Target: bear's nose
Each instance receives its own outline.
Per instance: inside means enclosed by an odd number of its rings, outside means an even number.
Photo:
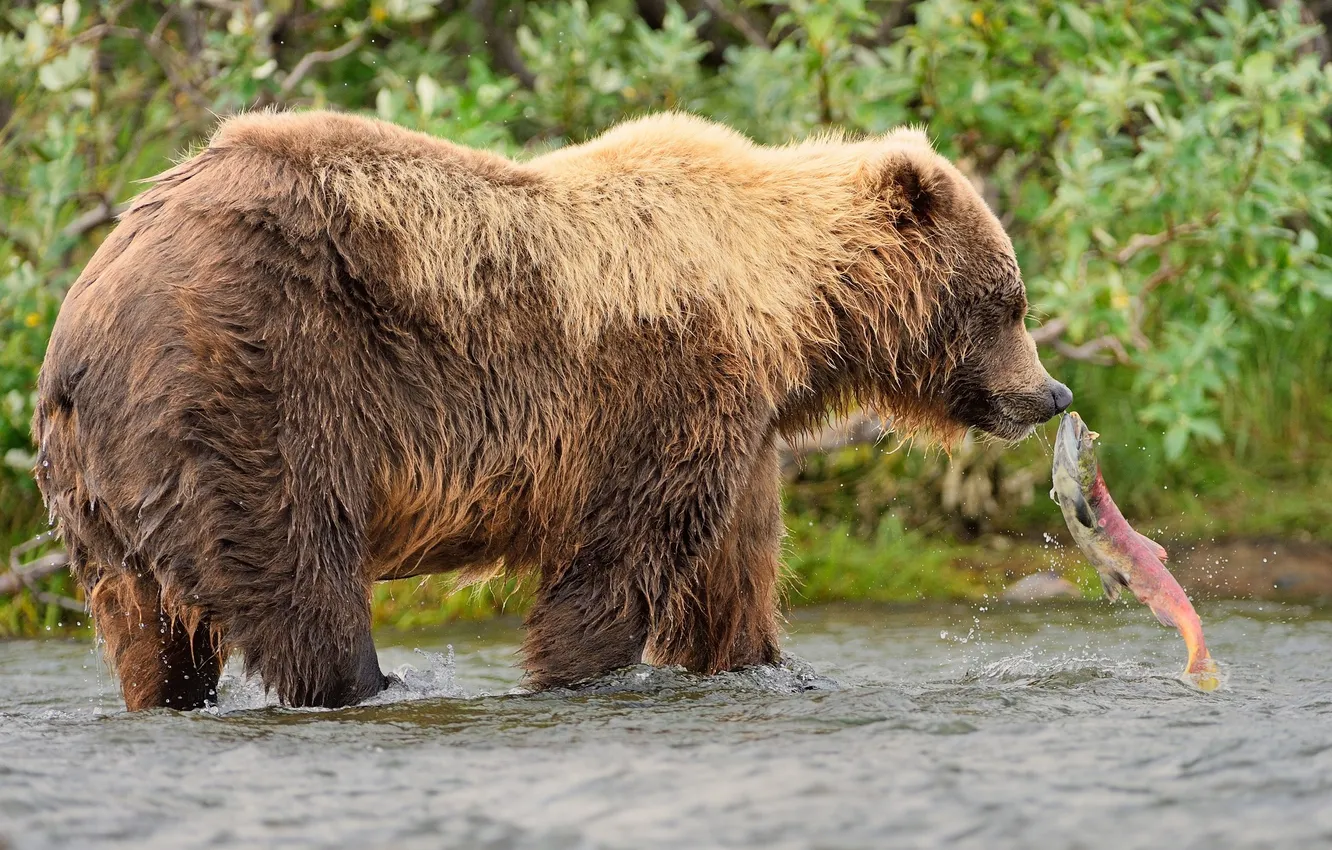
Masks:
[[[1073,399],[1073,395],[1070,389],[1061,383],[1052,379],[1049,382],[1049,389],[1054,405],[1056,414],[1063,412],[1068,408]]]

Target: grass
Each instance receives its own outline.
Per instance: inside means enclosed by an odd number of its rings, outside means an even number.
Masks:
[[[374,626],[408,629],[437,625],[458,620],[479,620],[505,613],[523,613],[533,597],[530,582],[522,582],[512,579],[500,579],[455,590],[452,577],[441,575],[397,580],[378,584],[371,595]]]
[[[855,534],[848,522],[825,525],[803,516],[788,517],[787,567],[793,579],[790,594],[792,604],[853,600],[892,602],[979,597],[990,588],[972,572],[955,566],[958,549],[906,529],[894,514],[885,516],[869,540]]]
[[[786,544],[787,604],[792,606],[838,601],[911,602],[926,600],[981,599],[998,595],[1011,580],[1052,565],[1049,553],[1030,546],[996,548],[978,544],[961,544],[927,536],[904,527],[900,520],[889,514],[869,539],[853,533],[848,523],[824,525],[807,516],[788,515],[790,533]],[[532,598],[532,583],[506,579],[456,589],[450,576],[432,576],[379,583],[372,592],[373,625],[403,630],[438,625],[458,620],[481,620],[503,613],[524,614]],[[56,606],[43,604],[24,593],[0,602],[0,636],[33,636],[50,633],[87,633],[87,622]],[[56,577],[48,590],[75,596],[72,580],[67,574]],[[1099,588],[1092,574],[1091,581],[1079,581],[1086,589]],[[1062,570],[1068,575],[1075,564],[1064,564]]]
[[[910,602],[926,600],[977,600],[994,597],[1019,577],[1044,569],[1055,569],[1080,586],[1089,599],[1101,594],[1096,574],[1076,552],[1038,543],[1042,530],[1065,538],[1062,519],[1051,505],[1039,499],[1030,508],[1031,519],[1024,533],[991,534],[967,543],[947,533],[928,533],[908,526],[894,513],[884,514],[870,533],[859,532],[851,520],[826,521],[821,513],[789,511],[785,559],[788,576],[787,604],[794,606],[839,601]],[[1139,525],[1167,541],[1260,536],[1329,540],[1328,525],[1310,527],[1309,518],[1323,516],[1330,502],[1325,486],[1290,490],[1260,484],[1262,477],[1234,469],[1225,486],[1203,498],[1184,493],[1161,503],[1175,505],[1176,512]],[[525,611],[533,595],[531,583],[504,579],[456,590],[448,575],[383,582],[373,589],[372,608],[374,626],[406,629]],[[88,633],[87,619],[23,593],[0,601],[0,637]],[[45,587],[49,591],[75,597],[78,591],[68,573],[52,577]],[[9,546],[27,539],[33,527],[15,523],[7,529]],[[1256,484],[1247,488],[1245,474]]]

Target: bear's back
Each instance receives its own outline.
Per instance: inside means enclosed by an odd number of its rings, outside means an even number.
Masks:
[[[848,202],[829,181],[773,179],[785,172],[772,153],[722,126],[688,115],[666,114],[632,121],[590,141],[520,163],[372,119],[324,112],[243,115],[223,123],[202,155],[231,163],[209,189],[213,203],[305,240],[331,239],[351,274],[405,312],[445,327],[534,285],[549,295],[572,341],[590,344],[610,326],[659,321],[686,323],[704,314],[736,350],[792,352],[815,286],[837,248],[826,217]]]

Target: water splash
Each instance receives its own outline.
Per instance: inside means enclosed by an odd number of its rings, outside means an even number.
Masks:
[[[276,707],[280,704],[276,693],[266,690],[259,680],[245,675],[238,662],[232,660],[226,666],[219,680],[216,705],[202,710],[207,713],[219,716],[237,712]]]
[[[793,655],[784,654],[777,664],[755,666],[708,676],[691,672],[681,667],[659,667],[641,664],[622,669],[569,689],[558,689],[551,693],[608,694],[638,694],[657,697],[684,694],[718,693],[791,695],[812,691],[837,691],[843,686],[835,680],[817,672],[811,664]]]
[[[960,679],[961,683],[971,684],[989,682],[1047,688],[1059,688],[1076,686],[1099,679],[1111,679],[1137,681],[1153,678],[1154,674],[1149,666],[1141,662],[1122,659],[1114,659],[1090,653],[1065,653],[1050,657],[1038,658],[1031,649],[982,664],[979,668],[966,671]]]
[[[449,645],[443,653],[414,650],[425,662],[422,670],[409,665],[402,665],[389,674],[390,684],[385,690],[359,704],[363,706],[379,706],[424,699],[459,698],[469,696],[455,682],[456,661],[453,646]],[[257,679],[245,676],[236,664],[229,663],[219,682],[217,704],[203,711],[219,716],[237,712],[280,707],[280,702],[275,692],[267,691]]]
[[[1228,681],[1228,674],[1212,660],[1206,669],[1194,672],[1186,670],[1179,675],[1179,680],[1189,686],[1201,692],[1210,693],[1224,689]]]
[[[764,665],[721,674],[711,677],[721,684],[739,689],[778,694],[793,694],[811,691],[835,691],[843,688],[840,682],[818,672],[812,664],[795,655],[784,653],[776,665]]]
[[[448,644],[444,653],[426,651],[418,648],[413,651],[424,661],[425,669],[418,669],[410,665],[401,665],[390,674],[391,682],[388,688],[362,704],[367,705],[381,705],[414,700],[448,698],[454,699],[469,696],[456,682],[456,660],[453,644]]]

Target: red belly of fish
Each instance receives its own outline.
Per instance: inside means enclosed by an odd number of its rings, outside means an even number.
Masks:
[[[1130,590],[1140,602],[1148,606],[1162,624],[1176,628],[1184,639],[1189,653],[1185,673],[1196,677],[1215,673],[1216,667],[1209,655],[1204,639],[1200,620],[1185,592],[1163,563],[1167,554],[1162,547],[1136,532],[1129,524],[1113,501],[1099,471],[1087,497],[1096,517],[1104,544],[1112,549],[1115,561],[1121,565]]]

